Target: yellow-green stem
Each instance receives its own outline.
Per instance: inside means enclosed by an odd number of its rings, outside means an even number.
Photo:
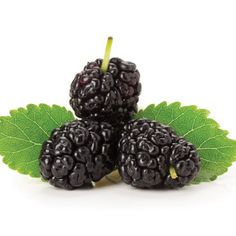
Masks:
[[[173,166],[171,166],[169,170],[171,178],[174,179],[176,179],[178,176]]]
[[[107,41],[105,52],[105,53],[101,67],[101,70],[105,73],[107,70],[109,65],[110,55],[112,45],[113,39],[112,37],[109,37]]]

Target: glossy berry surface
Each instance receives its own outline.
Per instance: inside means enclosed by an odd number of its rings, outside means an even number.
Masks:
[[[51,134],[50,138],[43,144],[40,156],[40,169],[42,178],[49,181],[53,185],[60,188],[69,189],[73,189],[87,186],[92,184],[92,181],[96,182],[114,169],[116,164],[116,136],[113,128],[109,123],[84,120],[77,120],[66,124],[60,128],[55,129]]]
[[[139,120],[134,120],[129,122],[124,126],[118,146],[118,160],[119,172],[124,182],[138,188],[171,188],[182,187],[188,183],[196,177],[199,171],[200,165],[200,161],[199,156],[194,146],[183,138],[178,136],[167,126],[162,125],[158,122],[141,119]],[[174,176],[171,174],[171,170],[174,170]]]
[[[137,112],[137,104],[141,90],[140,77],[139,71],[136,69],[136,65],[130,62],[126,62],[118,58],[112,58],[109,63],[108,69],[105,73],[101,71],[102,60],[98,59],[95,61],[87,64],[82,72],[76,75],[71,85],[70,94],[70,103],[75,112],[78,117],[94,119],[94,120],[107,121],[113,124],[117,124],[121,122],[129,120],[134,113]]]

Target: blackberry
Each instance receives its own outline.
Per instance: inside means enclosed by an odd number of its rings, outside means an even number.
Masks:
[[[118,144],[118,164],[119,172],[124,182],[138,188],[171,188],[182,187],[195,178],[199,171],[200,165],[200,161],[199,156],[194,146],[183,138],[176,135],[175,132],[168,127],[157,122],[144,119],[140,119],[138,120],[134,120],[129,122],[125,125],[121,135],[121,138]]]
[[[73,189],[87,186],[92,184],[92,181],[97,181],[114,170],[116,163],[116,140],[117,140],[114,128],[109,123],[84,120],[76,120],[52,131],[50,138],[43,144],[40,156],[40,169],[42,178],[49,181],[53,185],[60,188],[69,189]]]
[[[136,69],[136,65],[131,62],[126,62],[119,58],[113,58],[109,60],[109,55],[105,55],[104,60],[98,59],[93,62],[88,63],[84,68],[84,70],[76,75],[71,85],[70,94],[70,103],[77,116],[83,118],[88,118],[101,121],[107,121],[113,124],[119,124],[120,122],[124,122],[130,119],[135,112],[137,112],[137,104],[141,90],[141,85],[139,81],[140,77],[139,71]]]

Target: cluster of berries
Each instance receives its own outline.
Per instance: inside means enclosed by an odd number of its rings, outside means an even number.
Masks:
[[[119,58],[109,58],[112,39],[109,37],[104,59],[99,59],[86,65],[83,71],[76,75],[71,85],[70,94],[70,104],[80,120],[76,120],[52,131],[51,136],[43,145],[40,157],[40,169],[42,177],[56,187],[67,189],[83,188],[89,186],[98,181],[106,175],[118,168],[122,180],[126,183],[139,188],[174,188],[184,186],[196,177],[200,167],[200,159],[194,146],[175,134],[170,128],[157,122],[144,119],[132,120],[133,115],[137,112],[137,105],[141,90],[140,75],[134,63],[124,61]]]

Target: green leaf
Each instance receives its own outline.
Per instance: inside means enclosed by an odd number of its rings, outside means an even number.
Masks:
[[[72,121],[74,118],[72,113],[64,108],[56,105],[51,106],[51,107],[45,104],[41,104],[38,106],[31,104],[24,108],[20,108],[16,110],[12,110],[10,113],[10,116],[4,116],[0,117],[0,154],[4,157],[3,162],[13,169],[23,174],[27,174],[33,177],[40,177],[39,167],[39,163],[38,159],[43,142],[48,139],[52,130],[56,128],[69,121]]]
[[[198,151],[201,159],[201,167],[198,177],[192,182],[195,183],[206,182],[215,180],[220,175],[226,172],[229,166],[231,166],[232,162],[236,161],[236,141],[228,138],[228,132],[220,128],[218,123],[212,119],[208,118],[209,113],[207,110],[199,109],[195,106],[183,106],[178,102],[173,103],[168,105],[165,101],[157,105],[150,105],[145,109],[138,112],[135,116],[135,118],[145,118],[158,121],[163,124],[168,125],[179,135],[184,137],[188,141],[194,144]]]

